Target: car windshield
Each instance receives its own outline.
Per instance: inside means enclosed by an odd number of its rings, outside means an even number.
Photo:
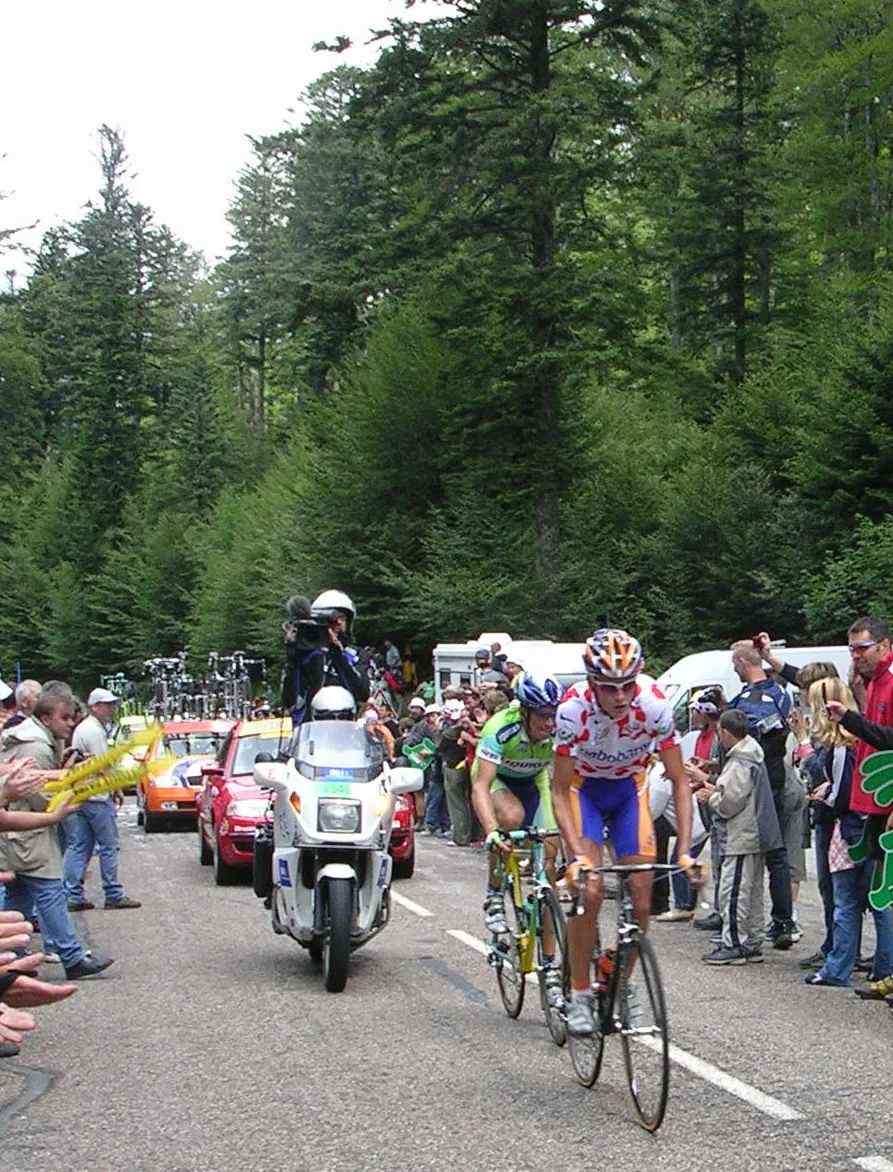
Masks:
[[[166,752],[178,758],[202,755],[215,755],[223,738],[222,734],[200,732],[188,734],[170,733],[164,735],[162,753]]]
[[[384,747],[380,737],[371,732],[367,733],[365,724],[342,721],[313,721],[300,726],[289,749],[301,773],[312,778],[328,778],[361,781],[372,780],[380,774],[384,756]]]
[[[264,736],[256,735],[246,736],[239,738],[231,773],[235,775],[252,775],[256,755],[261,752],[267,752],[275,759],[285,745],[285,739],[276,734]]]

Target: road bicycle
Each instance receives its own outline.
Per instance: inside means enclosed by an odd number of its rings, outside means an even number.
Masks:
[[[568,1048],[575,1074],[584,1087],[594,1086],[601,1069],[605,1036],[616,1033],[621,1039],[627,1081],[639,1124],[651,1133],[657,1130],[663,1121],[669,1092],[669,1037],[665,998],[655,950],[635,919],[628,877],[635,873],[679,870],[674,865],[648,864],[612,864],[582,870],[568,915],[584,914],[583,898],[589,873],[616,877],[617,885],[616,945],[612,948],[598,950],[593,959],[593,980],[595,1032],[590,1036],[578,1036],[568,1033]],[[562,957],[562,986],[566,1004],[570,998],[570,970],[566,937]]]
[[[564,952],[565,920],[559,901],[551,886],[545,870],[545,840],[559,838],[559,832],[530,827],[501,834],[512,843],[512,851],[505,857],[495,844],[489,849],[497,853],[497,874],[509,924],[509,933],[492,934],[487,959],[495,970],[499,991],[505,1010],[510,1017],[517,1018],[523,1006],[527,978],[534,973],[538,978],[541,1005],[552,1040],[561,1047],[567,1036],[564,1005],[550,1005],[546,976],[547,969],[560,962]],[[551,930],[554,943],[549,957],[544,936]]]

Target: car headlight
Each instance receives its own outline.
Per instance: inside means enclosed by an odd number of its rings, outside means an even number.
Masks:
[[[320,800],[318,807],[318,828],[319,832],[358,833],[361,823],[360,803],[355,801],[335,800]]]
[[[265,799],[236,799],[229,802],[226,808],[226,816],[231,817],[250,819],[263,818],[269,805]]]

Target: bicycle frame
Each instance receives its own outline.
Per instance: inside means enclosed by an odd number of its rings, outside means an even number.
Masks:
[[[539,910],[542,889],[552,887],[545,869],[545,839],[558,837],[558,832],[532,827],[528,829],[506,832],[512,843],[512,850],[507,859],[500,852],[496,872],[497,878],[507,882],[515,908],[523,918],[521,922],[525,925],[518,941],[520,971],[526,975],[535,971],[536,938],[541,930]],[[530,860],[532,874],[528,877],[521,874],[521,861],[526,858]],[[525,895],[522,883],[526,877],[533,881],[530,891]],[[499,951],[498,940],[491,943],[491,951]],[[529,842],[528,848],[519,848],[522,842]]]

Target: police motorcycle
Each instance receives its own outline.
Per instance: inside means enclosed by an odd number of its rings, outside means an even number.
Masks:
[[[423,773],[418,769],[390,767],[380,738],[361,721],[356,721],[354,700],[346,689],[327,685],[311,700],[311,719],[296,728],[286,762],[264,760],[260,753],[253,769],[256,785],[272,791],[272,821],[256,830],[254,849],[254,890],[270,910],[274,933],[290,935],[322,966],[326,990],[340,993],[346,985],[350,953],[376,936],[389,923],[392,861],[388,848],[397,796],[422,789]]]

